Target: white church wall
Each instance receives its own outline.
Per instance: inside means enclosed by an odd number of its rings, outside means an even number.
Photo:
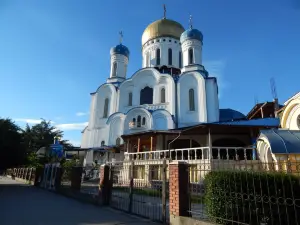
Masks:
[[[109,118],[108,124],[109,130],[109,136],[108,145],[116,145],[116,142],[117,138],[120,138],[121,144],[123,143],[121,136],[123,134],[124,124],[124,118],[125,116],[121,113],[117,113],[112,116],[114,118]]]
[[[296,130],[300,130],[300,93],[298,93],[286,102],[285,103],[285,107],[281,120],[281,127],[285,129]]]
[[[178,97],[179,95],[178,104],[178,123],[179,127],[189,126],[192,125],[197,124],[200,122],[207,122],[207,118],[206,95],[206,89],[205,80],[201,74],[197,72],[190,72],[181,76],[178,82]],[[194,90],[194,98],[195,110],[190,112],[189,102],[190,104],[189,97],[189,92],[190,88]]]
[[[205,80],[206,84],[206,102],[208,103],[207,106],[207,122],[214,122],[219,121],[219,108],[218,93],[216,79],[207,79]]]
[[[198,40],[188,40],[184,42],[183,41],[181,48],[182,46],[183,62],[183,66],[188,66],[189,64],[189,49],[192,48],[193,50],[193,64],[197,64],[202,65],[202,43]]]
[[[154,111],[152,115],[153,121],[153,129],[156,130],[164,130],[173,129],[174,127],[174,123],[172,117],[169,112],[168,112],[164,110],[156,110],[158,111]]]
[[[136,132],[144,131],[152,129],[153,125],[152,117],[149,111],[141,107],[137,108],[135,108],[133,109],[128,112],[124,121],[124,134],[128,134]],[[141,116],[141,123],[144,117],[146,120],[144,126],[142,123],[138,128],[137,124],[138,116]],[[135,125],[132,125],[133,120],[135,117],[136,122]]]
[[[148,43],[143,46],[143,68],[148,67],[160,66],[164,65],[171,66],[178,68],[179,68],[179,52],[181,52],[181,48],[180,41],[176,39],[168,37],[160,37],[162,38],[157,38],[150,41]],[[156,49],[160,48],[160,63],[161,64],[157,65],[156,54]],[[169,65],[168,56],[168,49],[172,49],[172,65]],[[149,54],[149,58],[148,59],[147,54]]]
[[[146,104],[142,106],[149,110],[164,109],[168,111],[172,114],[176,113],[175,112],[175,86],[173,78],[169,75],[165,75],[161,74],[155,69],[151,68],[147,68],[139,71],[131,77],[132,78],[125,81],[120,85],[119,90],[119,104],[118,111],[123,113],[127,113],[131,109],[135,107],[140,106],[140,94],[141,90],[147,86],[153,89],[153,104],[149,105]],[[161,89],[165,87],[166,93],[165,103],[161,103]],[[129,95],[130,91],[132,94],[132,106],[128,106],[129,100]]]
[[[116,107],[117,95],[115,86],[111,84],[106,84],[101,86],[100,86],[98,90],[97,89],[96,101],[97,101],[95,110],[94,110],[96,117],[95,115],[94,127],[101,128],[103,128],[105,125],[108,117],[115,112],[116,112]],[[104,111],[105,99],[109,99],[108,110],[107,118],[104,119]]]

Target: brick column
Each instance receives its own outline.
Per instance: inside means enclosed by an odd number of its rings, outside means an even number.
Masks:
[[[101,203],[101,204],[106,205],[108,205],[111,197],[113,173],[112,169],[111,171],[108,165],[101,165],[100,168],[100,178],[99,191],[99,195]],[[111,176],[111,180],[109,179]]]
[[[184,216],[185,217],[189,217],[190,213],[188,211],[190,210],[189,204],[190,206],[189,199],[189,181],[188,164],[184,162],[173,162],[169,164],[169,200],[170,224],[177,224],[176,220],[177,222],[178,217]]]
[[[83,168],[81,167],[72,167],[71,174],[71,187],[73,190],[77,190],[80,191],[81,186],[82,176]]]

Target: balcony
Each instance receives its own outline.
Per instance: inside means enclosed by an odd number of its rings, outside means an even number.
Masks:
[[[139,161],[148,160],[158,160],[169,159],[181,161],[204,160],[229,160],[233,161],[248,160],[256,160],[255,154],[257,149],[252,148],[230,147],[212,147],[210,152],[210,147],[199,147],[197,148],[171,149],[172,150],[161,150],[141,152],[125,152],[125,160],[129,161],[130,160],[141,160]]]

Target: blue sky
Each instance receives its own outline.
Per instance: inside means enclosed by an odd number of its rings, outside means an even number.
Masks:
[[[98,86],[104,82],[109,75],[110,61],[109,49],[119,43],[118,31],[124,30],[124,43],[131,51],[128,73],[128,77],[141,67],[141,36],[147,25],[163,16],[163,3],[167,5],[167,17],[177,21],[187,28],[190,13],[193,15],[193,25],[204,33],[203,62],[210,75],[218,78],[221,108],[234,108],[246,114],[253,106],[255,96],[260,101],[272,101],[269,81],[271,77],[275,78],[279,100],[283,102],[300,90],[300,0],[175,0],[154,0],[150,1],[130,0],[91,0],[87,1],[77,0],[0,0],[0,117],[10,117],[23,127],[25,121],[33,124],[41,118],[52,120],[56,126],[65,131],[65,137],[75,144],[80,143],[81,131],[87,121],[90,104],[90,93],[96,90]]]

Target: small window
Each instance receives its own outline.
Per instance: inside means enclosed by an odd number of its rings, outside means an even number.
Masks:
[[[162,88],[161,91],[161,103],[165,103],[165,88]]]
[[[145,125],[146,123],[146,118],[144,116],[142,120],[142,125]]]
[[[150,54],[148,51],[146,54],[146,67],[149,67],[150,61]]]
[[[160,65],[160,49],[158,49],[160,48],[156,49],[156,64],[159,65]]]
[[[168,64],[171,65],[172,65],[172,50],[170,47],[168,50]]]
[[[177,43],[177,41],[174,41],[174,43]]]
[[[117,72],[117,62],[114,62],[113,64],[112,73],[112,77],[115,77]]]
[[[164,43],[166,40],[167,39],[163,39]]]
[[[193,54],[193,50],[191,47],[188,51],[189,57],[189,64],[193,64],[194,63]]]
[[[105,141],[101,141],[101,147],[105,146]]]
[[[195,106],[194,93],[194,89],[190,89],[189,92],[189,110],[191,111],[195,111]]]
[[[134,117],[132,121],[134,126],[135,126],[136,122],[136,119]]]
[[[116,139],[116,146],[120,146],[120,143],[121,141],[119,137]]]
[[[107,118],[108,116],[108,112],[109,100],[110,99],[106,98],[104,104],[103,118]]]
[[[154,39],[153,41],[150,42],[153,43],[154,43]]]
[[[132,93],[130,92],[128,96],[128,106],[132,106]]]
[[[172,42],[172,40],[169,40],[169,42]]]
[[[179,68],[182,68],[182,52],[180,50],[179,55]]]
[[[141,127],[141,117],[140,114],[137,118],[137,127]]]

